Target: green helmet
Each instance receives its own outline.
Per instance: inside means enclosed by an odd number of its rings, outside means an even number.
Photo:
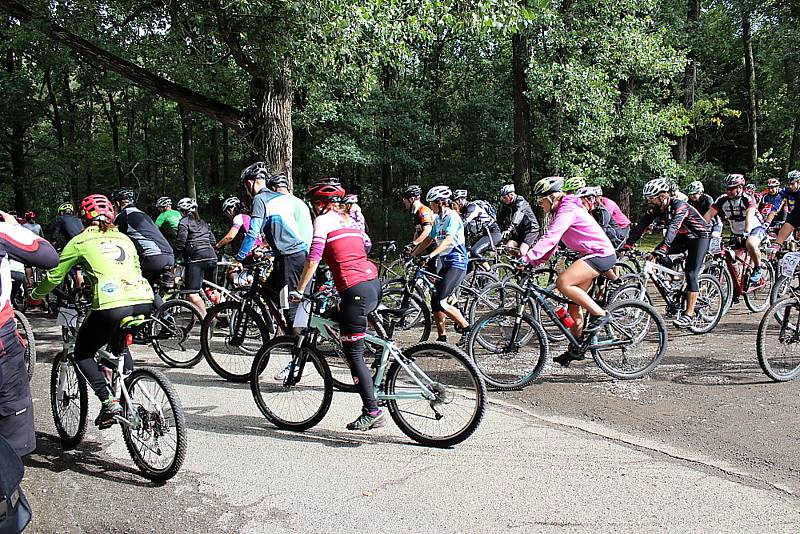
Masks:
[[[73,205],[71,203],[65,202],[67,203],[63,203],[58,207],[57,211],[59,214],[62,213],[73,213],[74,211]]]
[[[577,176],[579,177],[571,177],[564,180],[563,187],[563,191],[566,193],[573,193],[577,191],[577,190],[586,186],[586,181],[584,177]]]

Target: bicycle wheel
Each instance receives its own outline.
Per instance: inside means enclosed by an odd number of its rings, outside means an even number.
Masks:
[[[703,269],[703,274],[708,274],[715,278],[719,283],[722,291],[724,301],[723,314],[729,310],[733,300],[734,292],[734,288],[733,279],[730,272],[725,264],[721,261],[710,261]]]
[[[524,313],[520,318],[514,309],[500,309],[488,313],[480,318],[471,331],[467,343],[468,354],[487,384],[497,389],[504,390],[520,389],[529,384],[540,375],[545,365],[549,348],[547,337],[541,325],[531,315]],[[520,322],[515,336],[514,331],[515,323],[519,318]]]
[[[150,369],[135,369],[124,382],[132,403],[128,406],[125,397],[121,399],[126,411],[126,417],[137,424],[122,424],[123,437],[130,456],[146,478],[156,481],[165,481],[175,476],[183,464],[187,448],[187,431],[182,404],[173,386],[161,371]]]
[[[84,378],[80,373],[70,356],[62,352],[55,356],[51,370],[50,387],[50,395],[51,407],[55,426],[61,442],[64,447],[71,448],[80,443],[86,431],[88,406],[88,393],[87,384]]]
[[[753,312],[761,312],[767,309],[770,304],[770,295],[775,276],[773,267],[768,261],[762,261],[762,279],[756,284],[752,284],[746,281],[746,288],[743,295],[745,303],[748,309]]]
[[[202,360],[203,356],[200,340],[202,319],[199,309],[193,304],[187,301],[179,300],[168,300],[157,309],[154,315],[154,319],[151,323],[151,344],[156,353],[164,362],[173,367],[180,368],[188,368],[193,367]]]
[[[712,331],[717,325],[721,319],[724,313],[724,299],[721,287],[718,281],[712,275],[704,274],[698,277],[699,292],[695,309],[695,320],[689,330],[695,334],[704,334]]]
[[[465,440],[477,429],[485,412],[486,396],[486,387],[473,364],[464,353],[449,345],[442,343],[422,343],[403,351],[405,367],[396,360],[391,363],[386,375],[384,391],[387,396],[397,396],[401,398],[387,400],[388,411],[397,425],[407,436],[421,444],[436,447],[450,447]],[[405,398],[420,392],[420,383],[433,394],[433,398]]]
[[[200,337],[202,352],[212,370],[225,380],[236,382],[247,382],[250,376],[253,358],[266,341],[271,337],[269,328],[257,309],[250,303],[245,303],[244,312],[240,313],[241,303],[234,301],[226,301],[209,310],[202,324]],[[238,329],[245,334],[238,343],[235,334]]]
[[[394,333],[396,338],[405,344],[426,341],[430,336],[432,325],[432,315],[427,304],[416,294],[409,294],[407,300],[403,289],[392,288],[384,291],[381,298],[381,305],[388,309],[396,309],[409,308],[409,313],[399,321],[395,323]]]
[[[770,304],[774,304],[777,301],[792,295],[792,290],[800,291],[800,271],[790,278],[784,275],[778,276],[774,283],[770,293]]]
[[[757,334],[756,347],[759,364],[764,373],[772,379],[779,382],[793,380],[800,372],[800,300],[794,296],[789,296],[774,303],[766,312],[760,322]]]
[[[497,263],[491,266],[491,271],[496,277],[500,281],[509,281],[514,280],[517,274],[517,269],[511,265],[507,263]]]
[[[15,310],[14,313],[16,324],[17,332],[22,340],[25,350],[24,355],[27,367],[28,381],[31,382],[37,358],[35,338],[32,327],[26,316],[20,310]]]
[[[524,296],[524,291],[517,285],[510,281],[504,282],[501,281],[488,286],[479,294],[471,302],[467,316],[468,321],[472,324],[479,318],[491,311],[502,308],[514,308]],[[527,305],[526,312],[533,315],[534,309],[529,299]]]
[[[597,332],[589,348],[595,361],[601,369],[614,378],[626,380],[640,378],[652,371],[664,357],[667,343],[667,332],[663,319],[652,306],[637,300],[619,300],[608,306],[606,312],[612,315],[606,326]]]
[[[257,406],[266,419],[281,429],[300,431],[306,430],[318,424],[326,414],[330,406],[333,391],[330,370],[328,364],[315,348],[305,344],[298,351],[296,347],[297,339],[286,336],[279,336],[267,343],[258,353],[253,362],[250,381],[252,393]]]

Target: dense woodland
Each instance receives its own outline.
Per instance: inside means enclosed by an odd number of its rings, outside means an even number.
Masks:
[[[587,176],[637,211],[641,183],[655,176],[669,176],[684,184],[700,178],[713,193],[726,172],[742,172],[759,184],[800,164],[800,3],[795,0],[396,0],[47,0],[0,0],[0,207],[36,210],[46,223],[58,203],[125,185],[134,187],[147,210],[160,195],[197,196],[203,216],[217,219],[222,198],[241,193],[237,176],[244,165],[259,158],[289,173],[297,191],[321,176],[338,176],[361,197],[374,237],[397,236],[407,222],[398,216],[397,192],[405,183],[448,184],[494,201],[500,184],[511,179],[524,191],[536,177],[555,174]]]

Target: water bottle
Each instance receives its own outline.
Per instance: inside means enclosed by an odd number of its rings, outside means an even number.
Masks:
[[[572,318],[567,309],[563,306],[561,306],[555,312],[557,316],[560,320],[567,328],[571,328],[575,323],[574,319]]]

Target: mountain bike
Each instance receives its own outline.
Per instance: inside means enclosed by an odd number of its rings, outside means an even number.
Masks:
[[[574,353],[582,355],[590,351],[596,364],[605,372],[614,378],[626,380],[640,378],[651,372],[664,357],[667,341],[667,332],[663,320],[653,307],[644,302],[636,300],[617,300],[607,306],[606,311],[610,316],[604,327],[591,335],[576,338],[558,316],[557,311],[572,302],[549,289],[537,286],[534,275],[521,278],[522,298],[518,298],[515,306],[492,311],[484,315],[474,324],[467,342],[468,353],[488,384],[498,389],[507,390],[523,388],[537,378],[544,368],[549,351],[548,337],[541,323],[545,318],[565,337]],[[528,314],[526,306],[531,297],[544,316]],[[535,269],[528,267],[531,274]]]
[[[749,253],[736,255],[735,250],[741,249],[741,247],[730,248],[723,245],[717,254],[708,255],[704,261],[703,272],[712,275],[720,284],[723,294],[726,298],[724,309],[726,313],[732,304],[738,302],[739,298],[743,298],[748,309],[753,312],[762,312],[769,306],[771,290],[775,277],[774,268],[765,255],[761,257],[762,277],[756,285],[750,282],[753,266]],[[762,243],[762,249],[766,248],[767,240]],[[766,249],[761,252],[766,254]]]
[[[133,461],[146,478],[156,481],[168,480],[177,474],[185,459],[187,444],[187,432],[183,407],[172,385],[162,372],[152,369],[125,369],[125,356],[133,338],[140,329],[149,330],[152,319],[128,316],[121,321],[119,333],[105,348],[97,352],[96,359],[105,370],[108,386],[123,408],[124,414],[114,418],[120,425],[126,447]],[[54,359],[50,382],[50,399],[55,426],[61,442],[67,448],[75,447],[82,441],[86,430],[89,404],[87,382],[73,359],[74,343],[70,342]],[[77,329],[79,329],[88,307],[78,309]]]
[[[476,430],[485,412],[486,388],[474,365],[462,351],[443,343],[421,343],[402,350],[392,339],[395,322],[403,316],[404,311],[385,309],[370,313],[369,319],[376,331],[367,333],[365,343],[377,356],[374,365],[375,394],[380,406],[385,406],[398,427],[412,439],[422,444],[437,447],[448,447],[463,441]],[[316,293],[304,300],[307,329],[298,338],[276,337],[261,348],[253,362],[251,374],[251,390],[259,410],[273,424],[282,429],[300,431],[312,428],[324,418],[330,406],[333,390],[329,366],[311,341],[316,336],[327,337],[338,336],[338,323],[322,316],[319,311],[323,301],[322,295]],[[383,330],[384,317],[389,317],[389,329]]]
[[[766,311],[760,322],[757,334],[756,345],[759,364],[765,374],[776,381],[788,381],[800,374],[800,289],[793,283],[787,283],[783,293]],[[800,261],[800,252],[790,252],[783,256],[780,266],[782,274],[779,280],[790,281],[794,280],[797,266]]]

